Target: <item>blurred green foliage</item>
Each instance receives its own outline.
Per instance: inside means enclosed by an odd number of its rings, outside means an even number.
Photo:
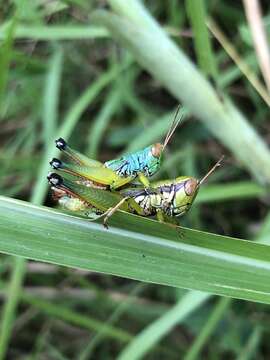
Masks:
[[[130,11],[130,20],[136,17],[134,1],[122,1],[50,0],[1,1],[0,97],[0,194],[50,206],[54,205],[48,192],[46,177],[49,160],[55,153],[53,140],[59,136],[67,137],[73,147],[92,157],[105,161],[122,153],[161,139],[168,127],[173,111],[179,102],[166,88],[141,65],[126,39],[115,42],[112,27],[106,28],[92,21],[93,11],[112,8],[122,16]],[[0,283],[3,307],[0,358],[59,359],[124,359],[139,358],[144,353],[147,359],[203,358],[212,359],[232,358],[249,359],[264,359],[269,357],[268,330],[268,305],[211,297],[205,294],[150,284],[142,284],[129,280],[34,262],[29,263],[2,255],[0,269],[3,278]],[[269,244],[268,188],[258,183],[251,168],[260,170],[263,175],[269,173],[267,151],[264,159],[260,158],[260,144],[253,142],[249,150],[257,154],[256,160],[244,155],[250,140],[242,128],[234,128],[233,117],[227,119],[227,125],[235,136],[234,141],[225,140],[226,134],[219,133],[218,140],[213,135],[211,122],[198,121],[200,109],[189,108],[191,115],[177,131],[165,155],[164,166],[158,175],[159,178],[172,178],[181,174],[201,176],[220,155],[225,153],[227,159],[223,167],[209,180],[190,213],[181,220],[181,225],[235,237],[249,239],[255,238]],[[269,107],[240,69],[230,58],[224,48],[208,30],[204,20],[210,17],[221,27],[230,42],[260,81],[260,72],[241,2],[208,0],[188,1],[172,0],[167,2],[147,0],[144,4],[164,30],[193,62],[206,79],[211,80],[220,99],[230,98],[248,121],[247,125],[256,129],[260,141],[269,142]],[[269,36],[270,6],[263,1],[264,22]],[[209,104],[200,110],[206,117],[211,108]],[[247,141],[237,145],[237,137]],[[236,148],[244,152],[238,158]],[[130,348],[123,348],[132,340]],[[142,20],[139,30],[145,25]],[[216,118],[216,124],[223,119]]]

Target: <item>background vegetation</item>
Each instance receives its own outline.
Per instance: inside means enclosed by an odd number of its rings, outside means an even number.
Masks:
[[[269,50],[264,37],[254,46],[254,35],[262,23],[269,41],[269,3],[261,1],[262,16],[256,17],[257,11],[249,8],[255,1],[178,0],[164,1],[111,0],[105,1],[67,0],[1,1],[0,96],[0,198],[1,304],[0,359],[138,359],[170,359],[221,358],[262,359],[269,357],[270,254],[268,245],[270,226],[268,188],[270,181],[269,125],[268,118],[270,101]],[[182,225],[195,230],[182,229],[180,233],[152,221],[124,215],[116,215],[108,232],[100,226],[44,208],[39,205],[54,206],[47,185],[48,160],[55,155],[54,139],[60,136],[67,138],[73,147],[92,157],[103,161],[114,158],[123,152],[138,149],[164,137],[179,102],[187,109],[188,115],[171,142],[158,178],[171,178],[183,174],[201,177],[222,153],[227,156],[224,165],[201,191],[190,213],[180,220]],[[3,254],[20,255],[24,257],[7,256]],[[233,237],[252,241],[237,240]]]

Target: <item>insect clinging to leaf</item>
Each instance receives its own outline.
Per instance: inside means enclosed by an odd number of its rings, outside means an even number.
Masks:
[[[156,143],[138,151],[124,155],[118,159],[110,160],[104,163],[91,159],[80,153],[72,149],[63,138],[56,139],[56,147],[62,151],[68,160],[68,162],[64,162],[54,157],[50,163],[53,169],[76,176],[80,181],[84,181],[86,185],[106,189],[115,190],[133,182],[137,177],[144,187],[148,187],[150,184],[148,178],[155,174],[160,169],[163,153],[174,133],[179,123],[183,118],[183,113],[178,106],[172,123],[163,143]]]

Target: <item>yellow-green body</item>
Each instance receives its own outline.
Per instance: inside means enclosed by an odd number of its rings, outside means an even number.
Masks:
[[[78,181],[71,181],[63,178],[56,174],[50,174],[48,178],[54,191],[58,191],[62,192],[63,196],[59,196],[59,203],[63,205],[66,209],[82,212],[91,209],[97,214],[101,214],[116,206],[121,202],[119,209],[128,212],[134,213],[143,216],[157,216],[158,220],[164,221],[164,218],[181,216],[187,212],[191,206],[197,194],[199,187],[199,182],[195,179],[191,177],[179,177],[174,180],[169,180],[153,182],[150,188],[140,188],[136,187],[126,189],[120,192],[113,192],[103,189],[86,186]]]
[[[177,217],[186,213],[190,208],[197,195],[199,188],[199,182],[191,177],[184,176],[176,178],[175,180],[165,180],[156,182],[152,182],[150,188],[144,188],[126,189],[121,191],[121,195],[130,197],[141,207],[144,213],[144,216],[152,216],[157,215],[159,219],[164,215],[172,217]]]

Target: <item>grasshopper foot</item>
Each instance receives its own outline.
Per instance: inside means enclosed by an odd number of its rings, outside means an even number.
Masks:
[[[111,215],[112,208],[110,208],[105,214],[104,212],[105,218],[104,216],[103,224],[104,228],[108,229],[107,230],[109,229],[108,222],[109,218]]]

